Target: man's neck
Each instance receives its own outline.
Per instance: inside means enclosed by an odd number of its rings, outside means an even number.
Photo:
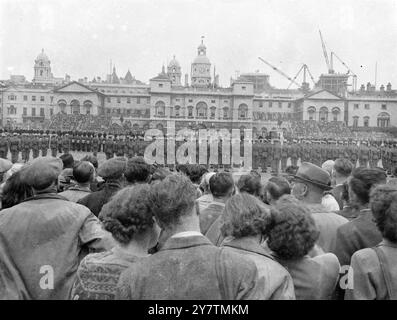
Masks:
[[[213,197],[213,201],[216,202],[222,203],[225,204],[228,199],[228,197]]]
[[[346,182],[347,178],[345,177],[335,177],[335,181],[336,185],[341,185]]]

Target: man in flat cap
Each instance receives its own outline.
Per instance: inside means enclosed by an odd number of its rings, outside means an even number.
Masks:
[[[8,287],[0,286],[0,294],[1,298],[22,299],[68,299],[80,259],[91,249],[96,250],[109,250],[113,245],[108,233],[103,230],[99,221],[88,209],[81,205],[76,204],[57,194],[57,180],[62,168],[62,163],[61,159],[40,157],[35,159],[21,170],[21,179],[32,188],[34,196],[13,207],[2,210],[0,217],[0,254],[3,264],[0,270],[0,278]]]
[[[329,252],[334,245],[336,240],[336,233],[339,226],[348,222],[346,218],[329,211],[321,205],[325,190],[326,191],[331,190],[331,178],[328,172],[313,164],[308,162],[303,162],[296,173],[293,177],[292,188],[292,194],[299,200],[306,204],[312,212],[312,215],[320,232],[320,235],[317,243],[325,252]]]
[[[95,216],[98,216],[104,204],[105,204],[109,201],[113,194],[120,190],[123,186],[124,179],[124,175],[126,168],[126,159],[122,157],[115,157],[117,158],[112,158],[106,161],[100,165],[97,172],[98,176],[102,177],[105,182],[101,190],[94,192],[79,200],[78,203],[83,205],[89,208],[93,212]]]

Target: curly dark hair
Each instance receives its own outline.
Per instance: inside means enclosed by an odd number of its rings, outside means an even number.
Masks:
[[[147,182],[149,178],[150,174],[150,165],[145,161],[143,157],[133,157],[127,161],[126,169],[124,175],[127,181],[131,183],[140,183]]]
[[[20,203],[29,197],[33,196],[33,192],[32,188],[21,179],[21,175],[23,168],[21,170],[14,173],[5,183],[3,188],[2,205],[3,209],[11,207]]]
[[[385,185],[380,185],[373,189],[370,196],[370,205],[377,227],[381,233],[383,237],[392,242],[397,242],[397,189],[395,186]]]
[[[142,233],[153,227],[154,221],[150,208],[149,197],[149,185],[144,184],[123,188],[113,196],[109,202],[104,205],[99,215],[99,218],[103,223],[105,230],[109,231],[117,241],[123,244],[128,244],[136,234]]]
[[[177,225],[182,216],[189,215],[195,204],[198,194],[196,186],[192,183],[188,177],[183,174],[179,173],[177,174],[172,174],[167,176],[162,180],[156,181],[151,185],[150,194],[150,204],[153,215],[155,216],[161,227],[172,226]]]
[[[221,228],[222,235],[225,237],[232,236],[236,238],[240,238],[248,236],[261,235],[266,235],[270,221],[270,209],[256,197],[244,192],[244,193],[233,195],[226,203],[223,215],[223,224]]]
[[[314,246],[319,236],[319,232],[316,226],[315,222],[310,213],[310,210],[291,195],[285,195],[280,198],[275,206],[271,211],[271,224],[268,236],[268,247],[282,259],[287,260],[299,259],[306,255]]]
[[[261,181],[261,177],[251,173],[249,174],[245,174],[240,177],[237,183],[237,186],[240,192],[246,192],[250,194],[255,196],[259,196],[261,194],[263,187]]]
[[[355,194],[358,200],[362,204],[367,204],[369,201],[369,199],[371,188],[377,185],[386,183],[386,179],[387,177],[384,171],[378,168],[372,168],[358,167],[352,171],[352,176],[349,181],[349,185],[351,189]]]

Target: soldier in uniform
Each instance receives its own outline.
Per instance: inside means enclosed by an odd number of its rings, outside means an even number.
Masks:
[[[357,143],[357,141],[352,141],[350,147],[349,145],[350,153],[350,160],[352,163],[354,168],[356,167],[359,156],[359,149]]]
[[[106,158],[107,160],[114,157],[114,152],[113,147],[114,143],[111,136],[109,134],[105,142],[104,149],[104,153],[106,154]]]
[[[272,151],[273,149],[272,156],[272,174],[274,175],[278,175],[281,156],[281,147],[280,140],[278,139],[274,139],[273,142],[274,142],[273,145]]]
[[[378,166],[378,163],[381,156],[380,151],[380,150],[375,142],[373,142],[370,147],[370,167],[373,168]]]
[[[130,158],[134,157],[135,153],[135,142],[133,137],[131,136],[129,137],[127,137],[125,149],[125,152],[128,158]]]
[[[281,147],[281,171],[284,173],[287,166],[287,161],[289,156],[291,152],[290,147],[288,140],[285,140],[282,146]]]
[[[8,149],[8,143],[7,138],[5,133],[1,133],[0,142],[0,158],[7,159]]]
[[[49,142],[48,131],[47,133],[42,135],[40,142],[40,148],[42,152],[42,157],[46,157],[47,156],[47,152],[49,147]]]
[[[370,151],[367,145],[367,143],[366,141],[362,141],[360,142],[359,151],[359,163],[360,167],[367,167],[368,165],[369,155]]]
[[[116,156],[119,157],[124,157],[125,147],[125,140],[124,142],[123,136],[120,135],[117,140],[116,143]]]
[[[24,133],[22,137],[22,159],[24,162],[28,162],[30,158],[30,151],[32,146],[32,142],[28,133]]]
[[[68,133],[65,133],[62,139],[62,149],[64,154],[68,154],[70,150],[70,139]]]
[[[390,167],[390,163],[389,159],[390,153],[389,142],[387,141],[386,140],[383,144],[381,155],[382,159],[382,166],[387,172],[389,175],[391,172]]]
[[[291,165],[293,166],[297,166],[298,161],[299,157],[299,148],[296,140],[293,140],[292,144],[290,146],[290,151]]]
[[[100,140],[98,136],[98,134],[94,134],[91,141],[91,145],[92,149],[91,147],[94,156],[97,156],[97,154],[99,150]]]
[[[56,157],[57,156],[58,146],[58,135],[56,133],[52,133],[50,137],[50,145],[51,153],[52,157]]]
[[[16,131],[10,139],[10,145],[11,159],[12,163],[16,163],[18,160],[18,155],[21,150],[21,140]]]
[[[63,134],[62,132],[58,132],[57,143],[58,141],[58,152],[61,153],[62,153],[62,143],[61,143],[63,138]]]
[[[260,162],[259,160],[261,155],[260,156],[261,149],[261,145],[258,139],[255,139],[253,144],[252,147],[252,169],[256,171],[258,170]]]
[[[34,159],[38,157],[39,157],[40,147],[40,140],[38,135],[36,134],[35,133],[32,137],[31,142],[32,146],[33,156]]]

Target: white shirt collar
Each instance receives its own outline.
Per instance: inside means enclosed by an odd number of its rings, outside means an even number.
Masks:
[[[186,232],[182,232],[174,234],[171,238],[190,237],[193,236],[203,236],[202,233],[201,233],[197,231],[184,231]]]

